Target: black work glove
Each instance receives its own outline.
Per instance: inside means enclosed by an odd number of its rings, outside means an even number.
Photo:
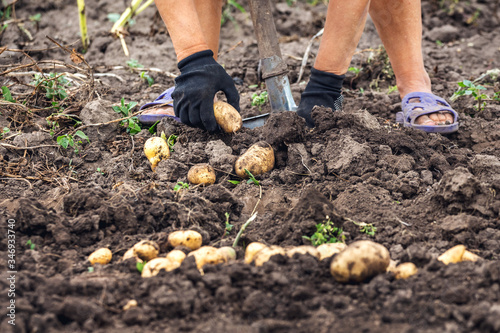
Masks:
[[[310,80],[301,96],[301,100],[297,112],[299,116],[305,118],[306,122],[309,127],[314,127],[314,122],[311,116],[312,109],[316,106],[322,106],[330,108],[334,111],[342,108],[343,97],[341,94],[341,89],[345,75],[338,75],[331,73],[320,71],[312,67],[311,72]]]
[[[181,73],[175,80],[175,88],[172,94],[175,114],[183,123],[193,127],[197,127],[212,132],[218,131],[219,127],[215,119],[213,107],[215,94],[219,91],[223,91],[229,104],[239,111],[239,95],[232,79],[226,72],[213,58],[213,52],[210,50],[204,50],[191,55],[185,58],[178,63],[178,67]]]

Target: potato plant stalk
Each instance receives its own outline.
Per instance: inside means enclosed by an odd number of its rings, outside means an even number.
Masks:
[[[122,14],[118,20],[119,21],[116,21],[111,30],[112,35],[113,34],[119,34],[119,29],[124,26],[136,11],[142,2],[142,0],[132,0],[131,4],[130,5]]]
[[[241,237],[243,233],[249,224],[257,217],[257,213],[255,212],[243,225],[239,231],[234,241],[232,246],[235,247],[238,245],[239,240]]]
[[[86,13],[85,12],[86,8],[85,7],[85,0],[77,0],[78,9],[79,13],[80,29],[82,41],[83,51],[85,53],[88,48],[89,44],[89,39],[87,33]]]

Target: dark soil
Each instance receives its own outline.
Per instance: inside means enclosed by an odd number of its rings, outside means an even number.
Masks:
[[[264,127],[235,133],[210,135],[165,118],[155,131],[179,136],[172,155],[153,172],[141,148],[151,133],[146,129],[132,137],[118,123],[82,129],[91,141],[82,140],[78,152],[58,146],[55,138],[70,132],[77,126],[111,121],[120,117],[110,108],[122,99],[145,104],[174,83],[170,73],[178,73],[171,41],[153,6],[138,16],[125,39],[132,59],[147,67],[159,68],[161,72],[147,71],[155,82],[151,87],[128,67],[120,41],[110,35],[109,13],[122,13],[129,1],[86,0],[91,47],[84,57],[95,74],[91,82],[86,64],[72,64],[68,54],[44,36],[81,51],[76,3],[72,1],[19,1],[16,5],[15,17],[20,20],[41,12],[40,23],[23,22],[33,41],[12,22],[0,36],[1,44],[10,48],[0,55],[1,86],[9,86],[14,98],[28,106],[1,104],[0,127],[11,129],[0,143],[0,213],[5,227],[9,218],[16,220],[16,326],[11,326],[4,314],[0,332],[190,332],[500,332],[500,102],[488,100],[483,111],[471,96],[461,97],[451,104],[462,118],[460,132],[450,135],[429,134],[395,125],[395,113],[400,110],[398,93],[389,91],[396,84],[372,23],[368,23],[352,65],[362,70],[356,75],[350,71],[344,87],[345,101],[342,113],[319,108],[313,112],[318,127],[309,131],[301,118],[290,112],[273,115]],[[121,261],[123,253],[141,239],[157,240],[164,255],[167,235],[175,229],[199,230],[208,246],[232,245],[238,231],[255,209],[258,217],[246,230],[236,251],[243,259],[244,245],[254,241],[283,246],[309,244],[302,236],[310,236],[326,216],[343,228],[347,243],[369,238],[387,247],[394,261],[416,263],[420,272],[407,280],[395,280],[391,274],[382,274],[362,284],[339,284],[329,274],[330,260],[319,261],[310,256],[276,257],[261,267],[244,264],[241,258],[229,265],[206,266],[201,276],[190,256],[178,270],[142,280],[133,260]],[[488,70],[500,67],[499,1],[459,1],[423,1],[425,63],[436,93],[449,99],[463,79],[475,80]],[[232,10],[236,25],[228,21],[223,27],[219,60],[238,84],[244,117],[270,111],[268,105],[251,107],[251,94],[263,92],[258,73],[258,51],[249,16]],[[276,4],[275,19],[295,98],[299,101],[319,42],[315,42],[303,82],[296,83],[303,53],[311,37],[323,27],[326,9],[324,5],[310,6],[301,1],[291,8],[284,1]],[[276,153],[276,169],[258,178],[262,189],[252,184],[231,185],[233,161],[252,144],[262,139],[273,145]],[[29,86],[35,71],[71,73],[75,83],[68,98],[61,103],[62,117],[42,93]],[[173,191],[176,182],[185,182],[190,165],[207,161],[218,171],[216,185]],[[445,265],[435,258],[458,243],[485,260]],[[101,247],[109,247],[114,255],[112,263],[89,270],[88,254]],[[500,89],[500,79],[487,76],[481,81],[490,96]],[[363,234],[350,220],[373,224],[378,229],[373,237]],[[2,309],[7,306],[7,269],[1,268]],[[7,258],[7,232],[0,234],[2,262]],[[226,212],[234,228],[225,236]],[[123,311],[123,306],[133,298],[139,306]],[[34,62],[39,65],[13,70],[16,65]],[[55,67],[53,59],[74,67]],[[32,251],[26,244],[29,239],[36,246]]]

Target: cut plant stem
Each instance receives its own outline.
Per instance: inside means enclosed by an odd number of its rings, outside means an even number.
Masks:
[[[124,27],[125,25],[128,21],[134,14],[142,2],[142,0],[132,0],[131,4],[122,14],[118,20],[119,21],[116,21],[111,30],[111,33],[114,34],[119,35],[119,32],[120,28]]]
[[[254,221],[257,216],[257,212],[255,212],[243,225],[239,231],[234,241],[232,246],[235,247],[236,247],[238,243],[241,236],[249,224],[253,221]]]
[[[79,14],[80,26],[81,37],[82,39],[83,52],[86,52],[88,48],[89,44],[89,39],[87,33],[86,15],[85,12],[85,0],[77,0]]]

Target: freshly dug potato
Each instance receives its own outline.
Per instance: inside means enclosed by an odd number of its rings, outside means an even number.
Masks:
[[[466,250],[465,246],[463,245],[456,245],[443,253],[443,254],[438,257],[438,260],[442,262],[446,265],[450,264],[451,263],[457,263],[462,261],[462,258]]]
[[[136,258],[137,261],[142,262],[142,260],[137,257],[136,256],[134,252],[134,248],[133,247],[128,250],[127,250],[123,256],[122,260],[126,260],[130,258]]]
[[[196,250],[201,247],[202,243],[202,238],[201,234],[195,231],[191,230],[184,230],[180,231],[176,231],[171,233],[168,237],[168,243],[173,247],[182,246],[186,246],[192,250]]]
[[[93,265],[97,263],[103,265],[107,264],[111,261],[112,257],[112,251],[107,248],[100,248],[89,255],[88,259],[91,264]]]
[[[189,253],[188,256],[194,256],[195,258],[198,269],[201,269],[204,265],[209,264],[213,265],[225,262],[225,258],[223,254],[216,248],[209,246],[203,246],[196,250]]]
[[[229,246],[225,246],[218,249],[218,251],[223,257],[225,262],[227,263],[227,262],[236,260],[236,252],[233,248]]]
[[[240,114],[234,107],[229,104],[222,101],[218,101],[213,104],[215,118],[217,123],[222,129],[226,133],[234,133],[241,129],[242,125],[243,125],[242,118]]]
[[[159,253],[159,247],[157,243],[153,241],[147,240],[143,240],[133,246],[132,250],[133,248],[134,255],[143,261],[149,261],[157,257]]]
[[[326,243],[321,245],[316,248],[320,255],[320,260],[322,260],[330,257],[334,255],[335,254],[339,253],[344,250],[347,246],[345,243]]]
[[[148,278],[154,276],[156,276],[162,269],[167,271],[168,272],[173,270],[179,267],[180,263],[175,262],[166,258],[155,258],[150,261],[149,261],[144,265],[141,276],[144,278]]]
[[[277,255],[281,255],[285,256],[286,254],[285,250],[282,248],[278,246],[271,246],[269,247],[263,248],[263,249],[257,252],[254,258],[254,262],[255,266],[261,266],[268,261],[272,256]]]
[[[200,163],[202,164],[197,164],[191,167],[188,173],[187,177],[188,181],[192,184],[210,185],[215,183],[216,179],[216,175],[215,171],[209,164],[205,163]]]
[[[466,250],[462,256],[462,261],[471,261],[475,262],[483,259],[479,256],[467,250]]]
[[[138,304],[136,300],[132,299],[128,301],[126,305],[123,306],[123,310],[125,311],[130,309],[131,308],[136,307]]]
[[[319,259],[320,258],[320,254],[318,250],[314,247],[312,246],[304,245],[302,246],[298,246],[290,248],[285,249],[286,255],[291,258],[297,253],[304,255],[308,254]]]
[[[243,178],[247,178],[249,177],[245,171],[246,169],[255,176],[271,171],[274,167],[275,161],[274,151],[270,144],[264,141],[261,141],[254,144],[242,155],[236,160],[235,167],[235,171],[238,176]]]
[[[397,266],[397,262],[391,259],[389,264],[386,270],[387,272],[391,272],[395,273],[396,268]]]
[[[182,263],[186,256],[187,255],[183,252],[179,250],[171,250],[166,256],[166,258],[174,262],[176,262],[180,264]]]
[[[388,250],[383,246],[377,243],[367,240],[361,240],[353,243],[340,253],[333,259],[330,267],[330,271],[336,281],[345,283],[346,282],[362,282],[381,273],[385,272],[390,262],[390,255]]]
[[[170,149],[166,141],[160,137],[150,137],[145,143],[144,148],[144,152],[149,161],[150,161],[152,170],[154,171],[157,165],[161,160],[170,158]]]
[[[397,266],[396,267],[393,271],[394,274],[396,279],[406,279],[418,273],[418,269],[415,264],[414,264],[410,262],[406,262],[401,264]]]
[[[245,263],[250,264],[253,260],[256,254],[260,251],[268,246],[264,244],[259,242],[252,242],[246,247],[244,261]]]

